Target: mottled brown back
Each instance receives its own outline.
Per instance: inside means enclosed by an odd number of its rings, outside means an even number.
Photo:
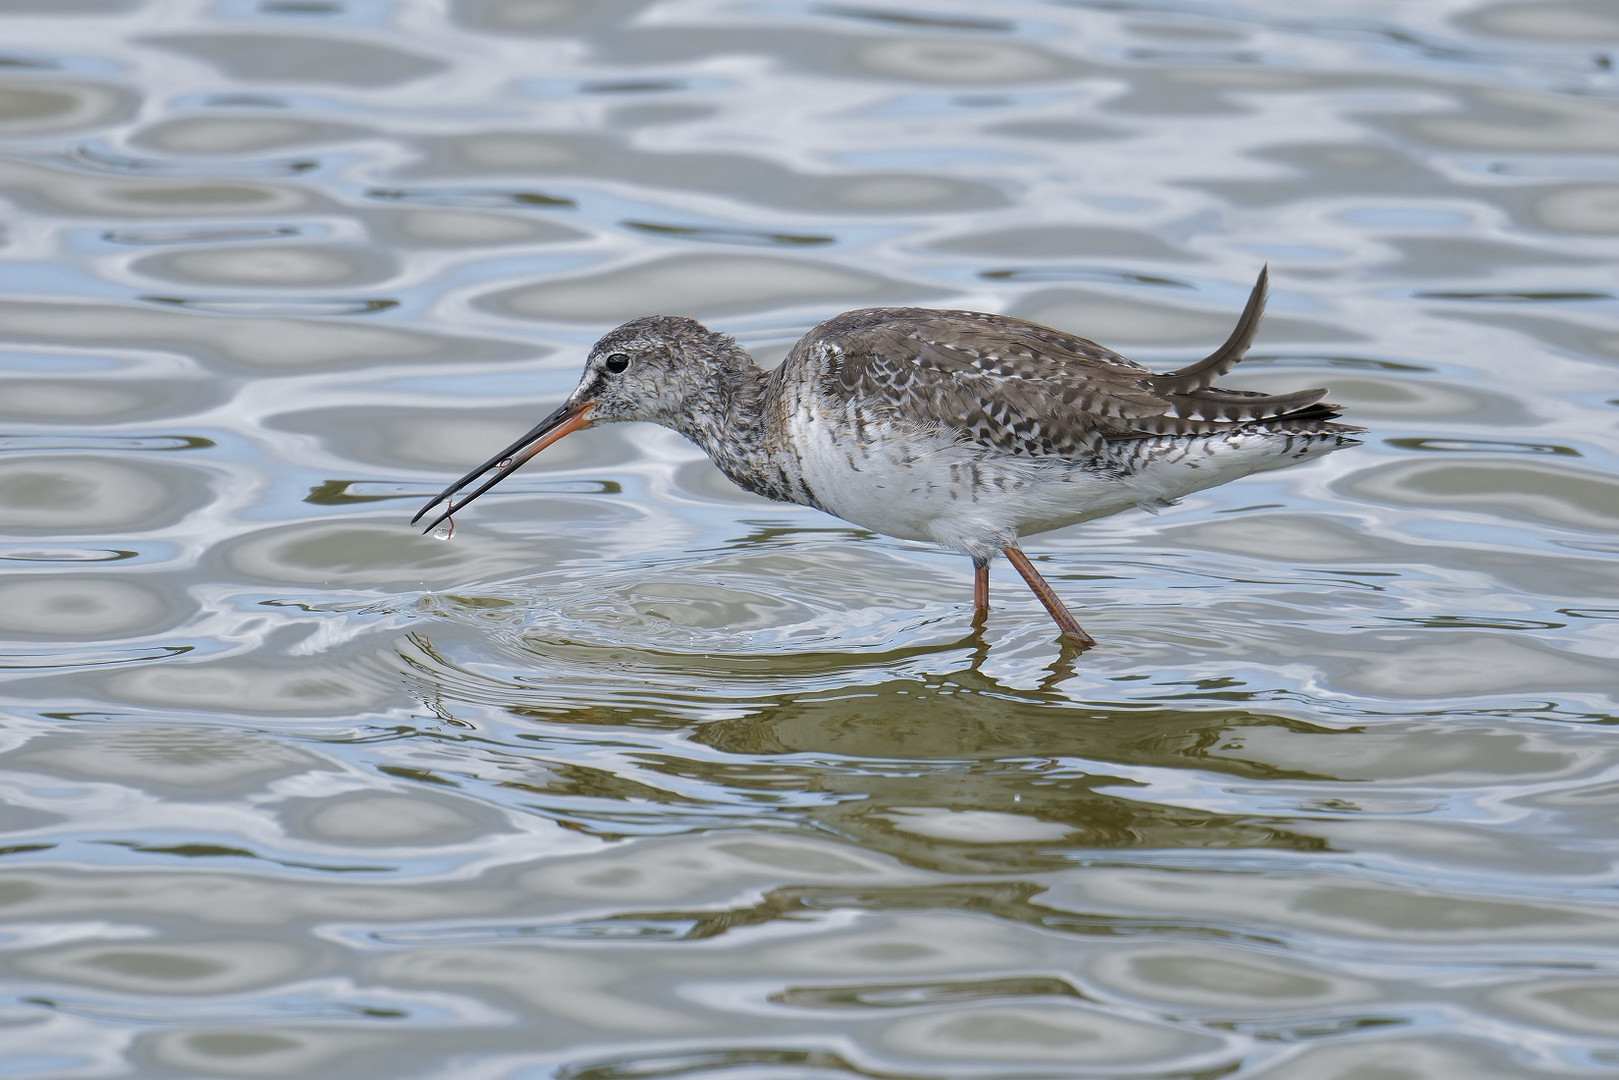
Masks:
[[[1277,395],[1219,389],[1210,384],[1241,360],[1256,333],[1264,305],[1267,275],[1262,271],[1237,326],[1222,347],[1202,361],[1159,375],[1090,340],[1005,315],[912,308],[872,308],[847,312],[817,326],[794,347],[776,378],[813,381],[824,405],[853,400],[910,426],[958,431],[962,438],[1007,454],[1072,458],[1092,454],[1106,441],[1169,435],[1205,435],[1256,425],[1286,432],[1358,430],[1326,422],[1338,415],[1335,407],[1319,402],[1327,391],[1320,389]]]

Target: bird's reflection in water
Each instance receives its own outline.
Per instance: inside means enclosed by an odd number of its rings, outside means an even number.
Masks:
[[[545,775],[521,782],[531,807],[554,806],[574,827],[611,838],[656,822],[664,829],[798,825],[852,839],[864,847],[949,872],[999,872],[1053,867],[1097,850],[1326,849],[1293,815],[1223,812],[1218,791],[1263,779],[1308,782],[1334,779],[1324,774],[1276,768],[1241,751],[1248,733],[1264,730],[1309,738],[1336,731],[1264,707],[1265,692],[1223,685],[1216,694],[1179,691],[1182,703],[1165,704],[1162,686],[1148,698],[1122,698],[1118,686],[1076,672],[1077,649],[1064,650],[1033,687],[1017,686],[987,670],[990,643],[977,631],[950,643],[908,646],[872,653],[796,653],[790,677],[756,657],[679,656],[621,649],[590,649],[558,642],[530,654],[535,671],[498,681],[473,666],[457,667],[435,651],[429,634],[411,634],[413,665],[436,715],[477,728],[481,738],[505,745],[501,756],[542,761]],[[955,661],[947,670],[924,670],[943,656]]]

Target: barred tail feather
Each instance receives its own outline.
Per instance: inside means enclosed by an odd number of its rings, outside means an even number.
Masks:
[[[1149,382],[1155,391],[1165,396],[1182,395],[1208,388],[1215,380],[1228,372],[1243,358],[1253,341],[1262,318],[1267,297],[1268,265],[1262,268],[1238,323],[1224,344],[1206,358],[1181,369],[1152,377]]]

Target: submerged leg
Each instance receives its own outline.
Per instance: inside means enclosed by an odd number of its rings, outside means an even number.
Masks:
[[[981,636],[987,623],[988,613],[989,581],[988,560],[974,559],[974,608],[971,625],[975,634]]]
[[[1004,548],[1004,553],[1057,624],[1063,636],[1081,647],[1089,647],[1096,644],[1096,640],[1086,633],[1049,585],[1019,548],[1010,545]]]

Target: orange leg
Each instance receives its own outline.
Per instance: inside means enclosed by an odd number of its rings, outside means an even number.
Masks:
[[[974,633],[982,644],[982,635],[987,623],[989,607],[989,572],[987,559],[981,562],[974,559],[974,608],[971,624]]]
[[[1061,600],[1020,549],[1014,546],[1006,546],[1004,553],[1057,624],[1063,636],[1081,647],[1095,646],[1096,642],[1080,625]]]
[[[974,565],[974,615],[973,620],[976,624],[987,619],[989,607],[989,569],[987,561],[979,562],[975,560]]]

